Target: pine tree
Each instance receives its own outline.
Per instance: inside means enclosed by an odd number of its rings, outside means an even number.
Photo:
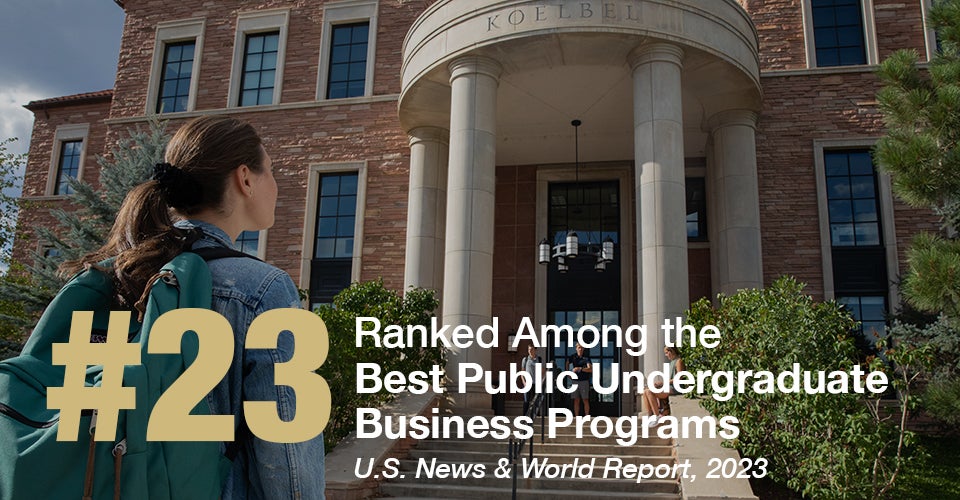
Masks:
[[[9,146],[18,139],[12,138],[0,141],[0,282],[12,281],[19,278],[8,274],[11,257],[12,244],[16,228],[16,221],[21,201],[13,193],[18,190],[21,178],[21,169],[25,163],[26,155],[9,152]],[[21,337],[19,328],[13,322],[0,320],[0,359],[8,357],[17,349]],[[11,300],[4,295],[0,295],[0,317],[23,318],[24,314],[22,305],[15,301]]]
[[[59,265],[66,260],[76,259],[102,246],[125,196],[135,186],[151,178],[154,164],[162,161],[164,149],[169,138],[162,122],[152,121],[147,130],[135,129],[128,130],[128,137],[118,142],[107,156],[98,156],[97,161],[101,168],[99,189],[81,180],[70,179],[69,183],[74,192],[71,200],[74,204],[68,209],[55,209],[51,212],[60,225],[56,229],[38,228],[35,234],[39,239],[48,243],[50,251],[34,255],[34,265],[23,264],[23,280],[19,282],[10,280],[0,283],[0,295],[21,304],[27,313],[28,320],[19,319],[19,324],[25,327],[32,326],[39,314],[67,280],[57,272]],[[17,322],[18,318],[0,316],[0,320]]]
[[[902,280],[902,293],[907,303],[923,311],[941,315],[937,322],[922,329],[896,323],[890,331],[896,337],[902,337],[905,346],[923,342],[937,347],[939,365],[932,370],[932,381],[927,394],[928,410],[950,422],[950,413],[960,412],[960,240],[956,231],[960,228],[960,0],[943,0],[935,3],[930,12],[929,22],[937,35],[939,48],[926,69],[920,67],[916,50],[902,50],[892,55],[879,66],[878,74],[885,85],[877,96],[889,132],[876,145],[875,158],[882,169],[891,175],[894,192],[911,206],[931,209],[940,217],[941,229],[937,234],[927,233],[917,235],[907,253],[907,270]]]

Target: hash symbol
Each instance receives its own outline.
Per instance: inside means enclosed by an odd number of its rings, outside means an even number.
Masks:
[[[115,439],[120,409],[131,409],[135,407],[136,388],[122,386],[123,366],[141,364],[140,345],[128,343],[128,331],[131,313],[127,311],[110,311],[105,343],[91,343],[91,333],[93,326],[93,311],[74,311],[68,343],[53,344],[52,364],[65,366],[63,387],[52,387],[48,389],[48,409],[60,409],[60,418],[57,436],[57,441],[77,441],[79,432],[81,411],[85,409],[96,409],[98,414],[94,441],[111,441]],[[102,365],[101,385],[97,387],[85,387],[86,370],[89,365]]]

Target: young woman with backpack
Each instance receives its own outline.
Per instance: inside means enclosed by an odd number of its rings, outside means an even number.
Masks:
[[[136,187],[127,195],[104,246],[78,260],[66,263],[62,270],[69,275],[109,258],[114,258],[113,274],[118,306],[143,311],[146,295],[160,268],[183,251],[208,247],[231,247],[242,231],[259,231],[273,226],[278,191],[270,158],[252,125],[230,117],[204,116],[187,123],[177,131],[166,148],[165,162],[156,166],[153,179]],[[296,407],[296,393],[288,386],[274,384],[274,365],[291,359],[294,349],[293,335],[280,334],[276,349],[244,349],[246,332],[255,317],[274,308],[301,308],[297,287],[286,272],[253,258],[222,258],[208,262],[213,284],[212,309],[225,317],[233,328],[235,347],[231,366],[226,375],[207,397],[212,415],[234,415],[237,422],[243,422],[243,401],[275,401],[281,420],[292,421]],[[222,492],[222,499],[300,498],[319,499],[324,498],[324,452],[322,435],[301,443],[278,443],[261,440],[241,426],[236,435],[236,452]]]

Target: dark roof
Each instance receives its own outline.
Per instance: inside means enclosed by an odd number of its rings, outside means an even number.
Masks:
[[[35,111],[40,109],[70,105],[84,104],[100,102],[108,102],[112,99],[113,89],[99,91],[72,95],[32,101],[24,106],[27,110]]]

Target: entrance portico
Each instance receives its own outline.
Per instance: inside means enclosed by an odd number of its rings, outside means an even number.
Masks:
[[[627,289],[618,315],[622,324],[645,323],[655,333],[664,318],[680,317],[689,304],[685,159],[705,158],[710,262],[713,293],[762,285],[754,128],[760,100],[756,34],[747,15],[735,1],[483,1],[441,0],[425,11],[409,31],[404,47],[399,119],[412,139],[405,285],[432,288],[440,291],[443,324],[489,325],[493,314],[494,269],[499,263],[494,214],[497,169],[534,166],[548,178],[572,173],[573,141],[572,119],[582,119],[579,142],[585,177],[599,180],[598,173],[627,168],[631,182],[622,205],[635,207],[625,236],[616,251],[634,264],[619,266]],[[516,277],[533,281],[537,306],[523,314],[546,324],[546,273],[538,268],[534,275]],[[656,339],[640,364],[624,358],[624,369],[652,370],[662,367],[662,338]],[[472,362],[494,369],[490,351],[477,347],[450,354],[449,363]],[[490,396],[477,386],[457,401],[460,407],[481,410],[490,408]],[[517,246],[529,245],[531,263],[537,242],[548,230],[539,217],[536,237]],[[537,196],[538,212],[547,201]],[[501,332],[516,325],[500,324]]]

